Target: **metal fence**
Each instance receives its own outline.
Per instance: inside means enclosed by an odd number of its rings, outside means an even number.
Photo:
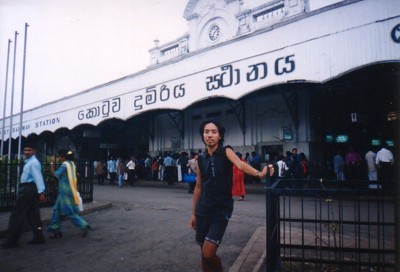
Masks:
[[[17,191],[17,187],[21,172],[22,174],[23,164],[14,162],[10,163],[0,161],[0,211],[10,211],[15,203]],[[78,189],[84,203],[91,202],[93,201],[93,176],[88,175],[87,167],[87,163],[77,163],[77,169],[80,173],[78,176]],[[40,205],[43,206],[50,206],[54,205],[58,192],[58,181],[50,172],[50,164],[45,162],[42,166],[42,171],[45,182],[46,190],[45,189],[46,203]]]
[[[394,182],[388,182],[371,184],[367,181],[335,181],[313,180],[280,180],[267,187],[266,203],[267,207],[267,271],[376,271],[400,271],[399,261],[400,247],[400,216],[399,185]]]

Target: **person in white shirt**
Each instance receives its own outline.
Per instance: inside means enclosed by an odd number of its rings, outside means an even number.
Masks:
[[[367,164],[368,174],[368,179],[371,181],[377,181],[377,177],[378,177],[377,173],[376,162],[376,153],[371,149],[366,153],[365,158]]]
[[[126,164],[126,166],[128,169],[128,183],[132,186],[133,186],[135,181],[136,181],[136,169],[135,171],[136,165],[136,161],[135,157],[132,156],[130,161]]]
[[[392,153],[388,148],[387,150],[387,146],[383,146],[377,153],[376,160],[376,164],[378,167],[378,180],[381,181],[386,181],[392,179],[392,170],[394,163],[394,158]]]
[[[281,156],[278,161],[277,163],[278,169],[278,175],[280,179],[283,179],[288,177],[287,173],[288,173],[289,168],[285,162],[283,156]]]
[[[26,142],[24,149],[24,154],[25,160],[20,182],[18,186],[18,191],[15,205],[10,217],[6,243],[2,244],[1,247],[5,249],[14,248],[18,246],[18,241],[21,235],[25,222],[29,222],[33,232],[33,238],[28,244],[41,244],[45,243],[40,212],[39,203],[43,203],[46,201],[45,194],[45,186],[41,164],[35,156],[36,149],[34,143]]]

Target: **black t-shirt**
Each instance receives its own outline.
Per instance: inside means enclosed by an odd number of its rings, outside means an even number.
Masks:
[[[233,174],[231,161],[226,157],[226,148],[233,149],[229,146],[224,147],[218,147],[211,157],[208,153],[199,156],[198,163],[201,175],[202,192],[196,207],[196,215],[200,216],[204,216],[227,215],[229,218],[232,214],[233,209],[232,188],[232,178]]]

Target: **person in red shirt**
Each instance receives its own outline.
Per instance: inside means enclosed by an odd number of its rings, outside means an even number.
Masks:
[[[244,178],[244,172],[241,170],[235,165],[233,165],[233,181],[232,196],[239,196],[239,201],[243,200],[246,194]],[[242,159],[242,154],[238,152],[236,152],[236,154],[243,162],[247,162],[246,161],[243,157]]]
[[[354,147],[350,147],[348,152],[345,157],[345,159],[346,179],[351,180],[361,179],[360,178],[360,164],[362,160],[360,155],[359,154],[359,153],[354,150]]]

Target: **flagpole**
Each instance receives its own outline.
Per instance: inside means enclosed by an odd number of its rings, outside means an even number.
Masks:
[[[24,98],[24,93],[25,75],[25,71],[26,55],[27,35],[27,28],[29,27],[28,23],[25,23],[25,29],[24,48],[23,62],[22,79],[21,96],[20,115],[20,120],[19,133],[18,152],[18,159],[21,160],[21,141],[22,135],[21,137],[22,131],[23,112]]]
[[[18,33],[19,32],[15,31],[14,48],[13,68],[12,86],[11,97],[11,105],[10,118],[9,137],[8,153],[9,161],[11,161],[11,149],[13,122],[13,115],[14,91],[15,73],[16,55],[17,41],[17,37]]]
[[[8,77],[9,59],[10,49],[10,45],[12,41],[9,38],[8,43],[7,59],[6,68],[5,89],[4,94],[4,100],[3,113],[2,132],[1,147],[0,158],[4,157],[3,156],[4,146],[4,141],[5,123],[6,108],[7,102],[7,93]]]

